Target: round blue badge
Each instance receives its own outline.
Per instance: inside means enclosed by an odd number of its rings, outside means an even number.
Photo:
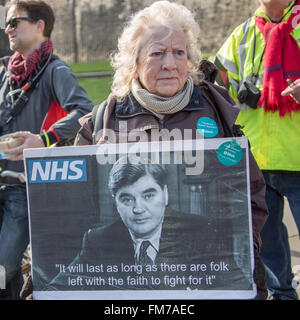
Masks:
[[[197,122],[197,128],[199,132],[203,137],[208,138],[212,138],[216,136],[217,136],[218,132],[219,132],[218,127],[215,121],[212,119],[208,117],[201,117]]]
[[[235,165],[240,162],[243,156],[243,152],[242,148],[238,145],[235,139],[231,140],[233,141],[224,142],[226,143],[221,144],[217,151],[217,156],[219,161],[223,164],[227,166],[231,166]]]

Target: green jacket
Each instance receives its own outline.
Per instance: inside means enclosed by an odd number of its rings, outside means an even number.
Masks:
[[[280,118],[279,112],[265,112],[263,108],[253,109],[242,103],[240,112],[236,123],[245,126],[243,130],[250,140],[252,152],[261,170],[267,170],[300,171],[300,112],[292,112],[291,116],[288,114]],[[218,81],[221,84],[226,85],[232,97],[237,100],[238,91],[242,83],[252,75],[252,60],[254,41],[254,30],[256,29],[256,37],[255,56],[253,70],[256,74],[264,50],[265,42],[263,34],[259,31],[258,27],[254,28],[255,24],[255,16],[261,16],[270,21],[260,6],[253,16],[235,29],[218,52],[216,58],[215,62],[220,71]],[[264,66],[263,59],[259,71],[259,76],[256,84],[259,89],[262,89]],[[292,2],[289,7],[285,9],[283,21],[287,21],[292,12],[295,2]],[[300,25],[290,33],[296,39],[300,48]]]

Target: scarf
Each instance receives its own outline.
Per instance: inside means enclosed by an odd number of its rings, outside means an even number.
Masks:
[[[278,24],[265,21],[263,17],[256,17],[256,25],[263,34],[265,39],[270,31],[265,52],[264,65],[263,90],[258,104],[260,107],[264,106],[265,111],[279,111],[280,116],[283,116],[287,113],[295,112],[300,110],[300,104],[299,104],[289,96],[281,96],[281,92],[288,86],[286,80],[289,78],[294,81],[300,77],[300,48],[296,41],[290,33],[296,27],[295,24],[296,15],[299,14],[297,10],[293,10],[291,16],[287,21],[278,23]],[[295,5],[299,4],[300,0],[297,0]]]
[[[185,85],[181,90],[171,97],[162,97],[151,93],[145,89],[143,89],[138,81],[134,79],[132,83],[131,90],[133,95],[138,102],[146,109],[155,115],[160,119],[163,119],[165,114],[173,114],[181,110],[188,105],[193,92],[194,87],[192,78],[189,76]]]
[[[21,86],[25,81],[28,82],[33,79],[34,76],[38,73],[42,66],[44,59],[48,57],[52,50],[53,44],[50,39],[43,42],[39,49],[34,50],[25,60],[19,52],[15,52],[9,59],[8,68],[10,71],[10,76],[13,84],[18,84],[16,85]]]

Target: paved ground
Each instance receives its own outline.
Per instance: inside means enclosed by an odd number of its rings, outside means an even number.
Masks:
[[[289,235],[289,240],[291,252],[292,267],[296,268],[295,266],[299,265],[299,269],[298,273],[300,278],[300,240],[299,238],[297,229],[291,213],[287,201],[285,204],[284,222],[286,225],[288,229]],[[300,299],[300,286],[299,285],[297,292]]]

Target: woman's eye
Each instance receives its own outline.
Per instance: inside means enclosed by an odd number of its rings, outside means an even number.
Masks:
[[[185,53],[185,51],[183,50],[176,50],[175,53],[176,55],[183,56]]]
[[[150,55],[156,57],[160,57],[163,53],[164,52],[154,52]]]

